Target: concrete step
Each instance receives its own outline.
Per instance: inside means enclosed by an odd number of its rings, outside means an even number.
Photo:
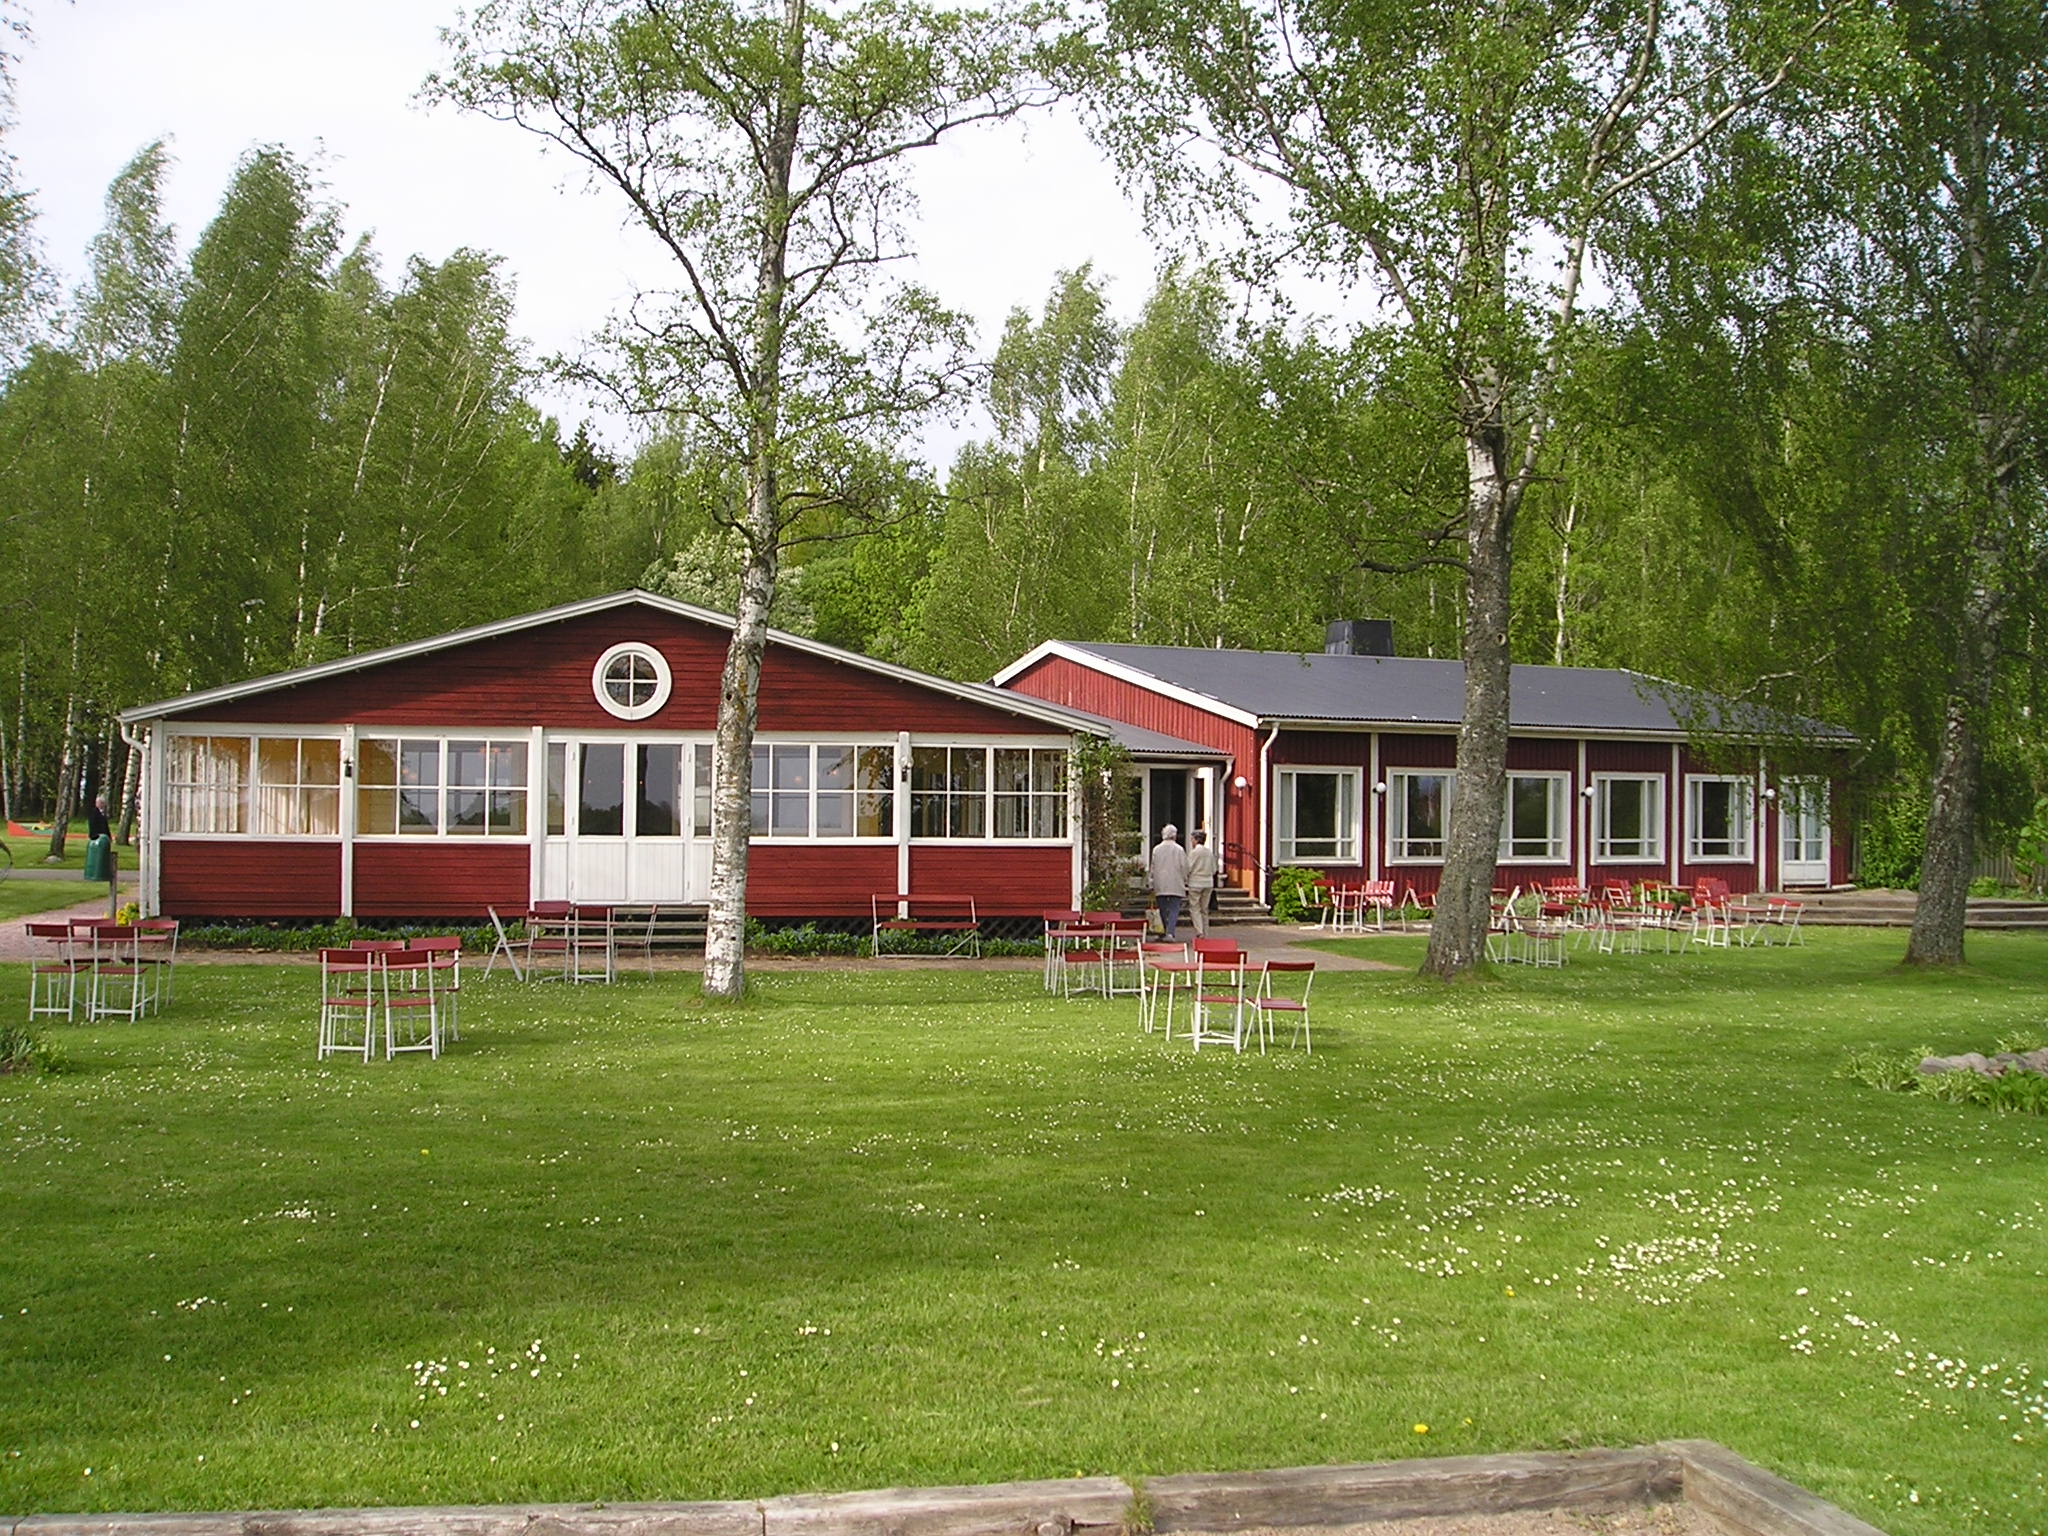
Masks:
[[[1804,904],[1802,921],[1808,925],[1910,927],[1917,908],[1917,894],[1910,891],[1884,890],[1848,890],[1819,893],[1794,893]],[[2033,902],[1998,898],[1970,898],[1967,904],[1966,927],[1973,930],[2048,931],[2048,902]]]

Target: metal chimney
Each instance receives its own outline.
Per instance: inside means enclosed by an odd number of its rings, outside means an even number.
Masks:
[[[1394,653],[1392,620],[1341,620],[1329,622],[1326,632],[1325,654],[1336,655],[1393,657]]]

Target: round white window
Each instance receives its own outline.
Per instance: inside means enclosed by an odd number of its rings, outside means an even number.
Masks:
[[[652,715],[666,703],[671,692],[672,676],[665,658],[651,646],[630,642],[611,647],[599,658],[592,675],[596,699],[611,714],[621,719],[638,720]]]

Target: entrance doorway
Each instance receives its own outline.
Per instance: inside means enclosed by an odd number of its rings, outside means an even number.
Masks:
[[[541,885],[543,898],[601,902],[701,902],[707,898],[709,879],[709,809],[711,744],[672,739],[638,741],[613,739],[550,740],[546,750],[547,818]]]
[[[1827,780],[1817,778],[1795,778],[1782,782],[1779,799],[1780,853],[1779,881],[1781,885],[1824,886],[1830,882],[1830,836]]]
[[[1149,771],[1146,816],[1147,848],[1159,842],[1163,826],[1171,824],[1180,829],[1180,840],[1185,847],[1189,840],[1189,774],[1184,768],[1154,768]]]

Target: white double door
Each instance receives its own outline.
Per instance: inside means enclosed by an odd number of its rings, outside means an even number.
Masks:
[[[708,898],[710,862],[709,824],[711,744],[708,740],[607,737],[547,741],[545,748],[546,822],[540,880],[542,898],[595,903],[700,903]]]

